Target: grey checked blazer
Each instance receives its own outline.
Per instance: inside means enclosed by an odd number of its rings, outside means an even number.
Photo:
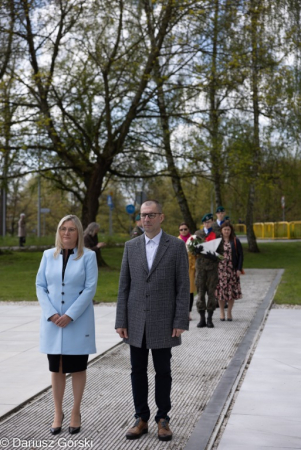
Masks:
[[[181,337],[171,337],[173,328],[188,330],[189,326],[189,308],[190,286],[189,280],[188,257],[184,242],[163,232],[160,241],[151,270],[148,269],[145,246],[145,235],[140,236],[126,243],[121,268],[115,328],[128,328],[128,339],[123,340],[129,344],[141,348],[144,331],[146,332],[146,347],[152,349],[169,348],[181,344]]]

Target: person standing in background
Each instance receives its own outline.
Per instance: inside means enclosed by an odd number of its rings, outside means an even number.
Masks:
[[[218,282],[215,295],[219,302],[220,310],[220,320],[225,322],[225,314],[224,310],[226,302],[228,302],[227,321],[232,321],[232,310],[235,300],[242,298],[240,280],[240,276],[242,272],[243,258],[243,249],[240,240],[235,235],[233,226],[229,221],[225,221],[222,225],[221,228],[223,251],[224,259],[218,263]]]
[[[144,230],[142,226],[142,222],[141,219],[140,214],[138,214],[135,219],[136,221],[136,225],[133,229],[130,235],[131,239],[134,238],[135,238],[143,234],[144,232]]]
[[[202,328],[207,326],[209,328],[215,328],[212,319],[216,305],[215,292],[218,281],[218,258],[213,256],[209,260],[209,256],[200,253],[197,258],[196,263],[196,277],[195,281],[197,286],[198,298],[196,304],[198,312],[200,315],[200,321],[197,325],[197,327]],[[196,235],[206,242],[216,239],[220,237],[220,232],[218,228],[214,229],[213,226],[213,215],[209,213],[203,216],[202,221],[204,228],[195,232]],[[222,248],[221,243],[216,251],[221,254]],[[205,315],[207,309],[207,322]],[[206,293],[208,298],[206,303]]]
[[[106,246],[106,242],[98,242],[98,238],[97,233],[99,232],[100,228],[99,224],[95,222],[91,222],[88,226],[84,231],[84,246],[95,252],[96,253],[97,263],[99,268],[100,266],[100,249]]]
[[[216,224],[218,225],[219,229],[223,223],[224,223],[226,219],[225,220],[226,213],[225,208],[222,206],[218,206],[216,210],[216,217],[217,215]]]
[[[26,226],[25,215],[26,214],[22,213],[20,214],[20,218],[18,222],[18,228],[19,246],[23,248],[26,241]]]
[[[196,292],[195,279],[195,272],[196,256],[194,255],[190,252],[188,252],[189,268],[190,290],[190,297],[189,316],[189,320],[192,320],[191,313],[193,305],[194,295],[195,290]],[[186,244],[187,241],[191,235],[188,225],[184,222],[179,225],[179,230],[180,236],[179,234],[178,238],[183,240]]]

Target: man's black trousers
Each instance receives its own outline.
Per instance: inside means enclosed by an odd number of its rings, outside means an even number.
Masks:
[[[144,336],[141,348],[130,346],[130,350],[132,371],[131,376],[133,396],[136,414],[135,417],[141,417],[143,421],[147,422],[150,416],[150,412],[148,404],[148,378],[147,373],[149,349],[146,348],[146,340]],[[155,371],[155,399],[158,410],[154,420],[158,423],[161,418],[169,420],[168,413],[171,408],[171,404],[170,397],[172,380],[171,373],[171,348],[164,348],[162,349],[152,349],[152,354]]]

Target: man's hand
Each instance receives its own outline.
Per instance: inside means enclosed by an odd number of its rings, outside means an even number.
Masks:
[[[122,339],[123,338],[128,339],[128,335],[127,328],[117,328],[116,331]]]
[[[174,328],[172,333],[172,337],[180,337],[180,336],[185,330]]]
[[[62,327],[63,328],[67,326],[71,321],[72,320],[69,316],[64,314],[63,316],[59,317],[59,318],[55,323],[58,327]]]

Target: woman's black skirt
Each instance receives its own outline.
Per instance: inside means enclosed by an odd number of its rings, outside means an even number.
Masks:
[[[83,371],[87,369],[88,355],[62,355],[48,354],[49,366],[49,370],[52,372],[59,372],[60,362],[60,358],[62,358],[62,373],[71,373]]]

